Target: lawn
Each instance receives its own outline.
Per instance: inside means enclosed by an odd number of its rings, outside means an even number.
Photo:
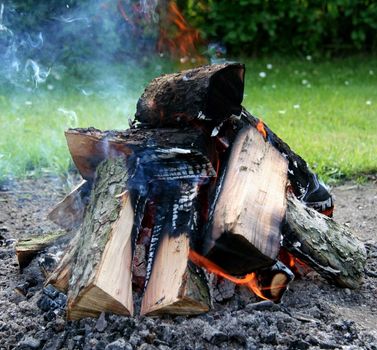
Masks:
[[[360,176],[377,171],[377,59],[364,57],[321,61],[305,57],[301,59],[275,58],[271,59],[245,60],[247,68],[244,104],[247,109],[262,119],[297,152],[327,181]],[[164,62],[157,61],[145,68],[123,67],[101,67],[82,75],[52,70],[46,83],[26,88],[4,86],[0,87],[0,178],[18,177],[45,172],[64,174],[71,165],[64,137],[64,130],[70,127],[82,127],[93,126],[103,129],[123,129],[127,127],[129,118],[133,116],[137,100],[147,82],[155,76],[178,68]]]

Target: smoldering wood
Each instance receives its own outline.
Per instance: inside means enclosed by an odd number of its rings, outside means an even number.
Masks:
[[[102,312],[111,312],[124,315],[132,315],[133,310],[131,274],[131,262],[132,258],[131,245],[131,236],[134,214],[129,197],[126,192],[129,176],[124,158],[121,157],[104,162],[98,167],[89,205],[87,209],[77,245],[76,257],[72,267],[69,287],[67,315],[69,319],[77,319],[88,316],[97,316]]]
[[[128,157],[138,150],[143,150],[149,147],[170,149],[182,148],[188,150],[200,152],[209,157],[210,161],[216,162],[216,156],[215,145],[210,140],[210,135],[200,130],[196,130],[192,128],[178,129],[129,129],[125,131],[101,131],[95,128],[83,129],[69,129],[65,134],[69,150],[76,166],[82,177],[90,182],[93,180],[96,168],[103,160],[124,156]]]
[[[314,269],[331,283],[335,283],[340,286],[354,289],[359,287],[362,280],[366,258],[366,250],[363,244],[356,237],[348,227],[339,224],[333,220],[304,205],[293,195],[289,193],[286,220],[283,226],[283,241],[281,245],[296,257],[303,261]]]
[[[80,226],[83,220],[85,208],[88,202],[90,194],[91,187],[91,183],[86,181],[87,180],[82,180],[75,188],[58,203],[56,205],[50,212],[47,217],[50,220],[61,227],[67,230],[72,230]]]
[[[241,111],[241,103],[243,98],[245,65],[237,63],[225,63],[200,67],[172,74],[163,75],[154,79],[147,87],[138,102],[135,120],[149,127],[180,127],[197,122],[212,125],[217,125],[232,115],[239,115]]]
[[[203,252],[206,257],[231,274],[243,275],[260,268],[272,265],[278,254],[280,247],[280,227],[284,218],[286,206],[285,195],[287,176],[287,162],[273,146],[264,140],[254,127],[248,126],[241,130],[233,144],[222,182],[219,187],[219,197],[214,199],[215,204],[208,236]]]
[[[19,239],[16,244],[16,253],[17,259],[20,269],[27,267],[35,256],[40,252],[55,242],[60,238],[66,235],[66,232],[54,232],[43,234],[44,235],[33,236],[26,238]]]

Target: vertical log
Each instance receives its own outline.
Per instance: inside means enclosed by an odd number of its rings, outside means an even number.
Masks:
[[[134,215],[128,194],[125,193],[129,175],[123,157],[102,162],[98,167],[90,203],[87,209],[80,235],[77,254],[70,278],[70,291],[68,297],[68,319],[77,319],[88,316],[97,316],[102,312],[111,312],[126,315],[133,314],[131,271],[132,254],[131,249],[131,236]]]

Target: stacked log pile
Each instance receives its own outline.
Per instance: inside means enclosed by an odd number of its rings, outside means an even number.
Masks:
[[[78,227],[78,232],[55,271],[49,276],[48,281],[68,293],[68,319],[99,315],[103,311],[127,315],[134,314],[133,292],[142,295],[140,314],[198,314],[211,309],[211,296],[205,270],[247,285],[262,297],[278,301],[292,277],[285,258],[291,254],[316,270],[332,283],[352,288],[360,286],[366,256],[365,249],[349,230],[330,218],[333,208],[332,197],[311,171],[304,160],[295,153],[265,125],[242,107],[245,68],[241,63],[206,66],[157,78],[148,86],[138,102],[135,119],[129,130],[102,132],[96,129],[71,129],[66,132],[67,143],[74,162],[84,181],[52,210],[50,219],[66,228]]]

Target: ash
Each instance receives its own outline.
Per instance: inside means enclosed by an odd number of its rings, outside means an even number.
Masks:
[[[43,277],[37,259],[20,275],[14,252],[14,239],[57,229],[45,219],[48,211],[63,195],[66,190],[58,179],[45,178],[38,180],[29,180],[0,187],[0,257],[1,261],[0,278],[0,349],[105,349],[110,350],[133,349],[286,349],[377,349],[377,238],[375,232],[377,221],[375,210],[377,202],[377,184],[375,179],[363,186],[349,183],[334,188],[337,203],[336,220],[350,226],[366,244],[368,251],[365,281],[359,290],[342,289],[328,284],[314,272],[301,279],[293,282],[279,305],[266,301],[259,301],[243,287],[233,287],[220,280],[213,296],[216,301],[213,310],[206,314],[194,317],[168,316],[160,318],[140,317],[133,318],[104,314],[97,319],[85,319],[73,322],[65,322],[65,295],[50,288],[43,288]]]

